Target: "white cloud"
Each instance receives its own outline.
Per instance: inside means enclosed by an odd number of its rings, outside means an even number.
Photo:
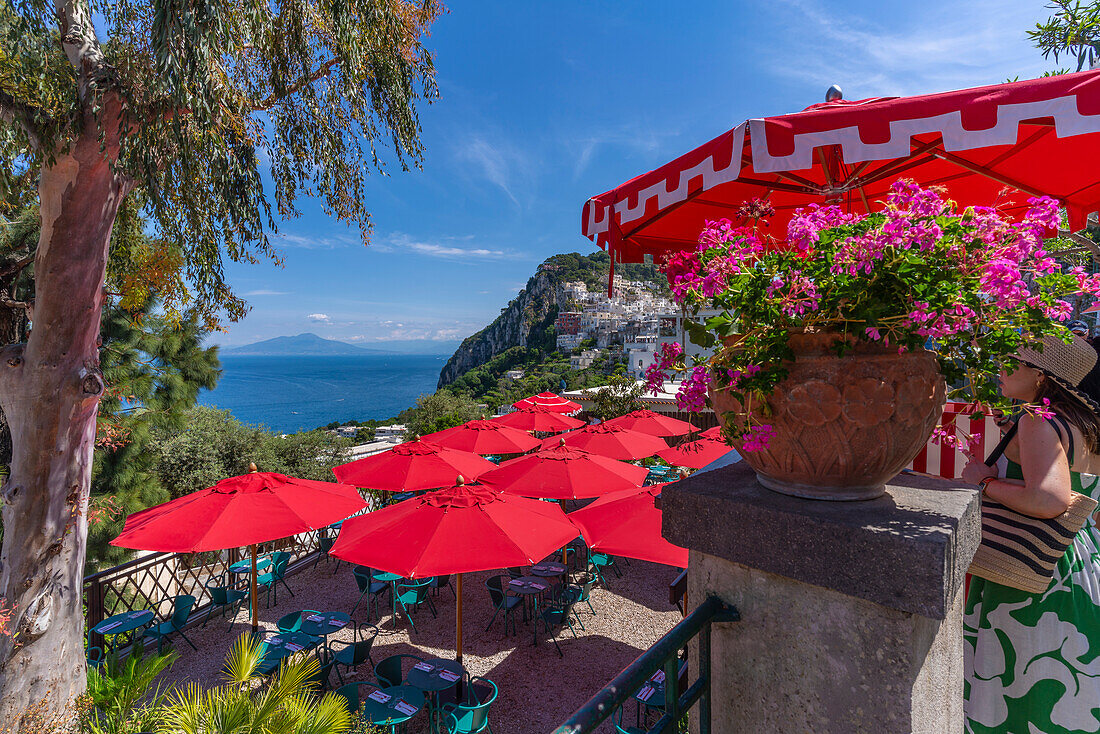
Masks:
[[[289,295],[289,292],[261,289],[241,293],[242,297],[269,296],[278,296]]]
[[[307,317],[310,321],[322,323],[330,323],[331,321],[330,317],[326,314],[322,313],[312,313]]]
[[[437,241],[425,241],[400,232],[395,232],[384,240],[373,245],[374,249],[381,252],[391,252],[404,251],[431,257],[455,260],[496,260],[518,258],[517,254],[508,250],[461,246],[460,242],[469,241],[470,237],[444,237]]]
[[[492,143],[479,135],[474,135],[466,140],[456,151],[456,156],[460,163],[471,164],[479,174],[504,192],[517,208],[521,208],[520,198],[528,198],[520,193],[519,188],[526,185],[530,178],[530,164],[527,155],[518,148],[499,140]]]
[[[1048,66],[1026,40],[1025,31],[1046,16],[1039,6],[979,0],[922,8],[919,25],[884,27],[868,16],[837,12],[818,0],[779,0],[793,12],[782,13],[790,42],[761,44],[759,51],[774,60],[770,67],[776,73],[819,84],[823,99],[807,100],[807,104],[823,100],[824,90],[832,83],[840,84],[849,100],[874,96],[903,96],[1002,82],[1010,77],[1033,78]]]
[[[335,249],[361,243],[361,238],[349,234],[327,235],[303,235],[283,232],[274,237],[274,245],[279,246],[306,249]]]

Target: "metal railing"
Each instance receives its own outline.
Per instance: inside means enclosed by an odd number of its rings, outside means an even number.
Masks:
[[[715,596],[710,596],[582,706],[564,723],[555,730],[553,734],[588,734],[611,716],[660,670],[664,672],[665,694],[664,712],[652,728],[646,729],[646,734],[664,734],[677,731],[681,718],[698,702],[700,734],[711,734],[711,663],[710,636],[712,623],[735,622],[741,620],[738,611]],[[685,686],[681,680],[679,651],[698,635],[698,654],[699,668],[697,680]]]

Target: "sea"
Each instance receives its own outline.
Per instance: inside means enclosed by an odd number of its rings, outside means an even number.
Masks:
[[[274,356],[220,356],[223,373],[215,389],[200,391],[199,404],[228,410],[243,423],[263,426],[275,432],[288,433],[317,428],[333,421],[383,419],[389,418],[414,405],[418,396],[435,392],[440,372],[450,355]]]

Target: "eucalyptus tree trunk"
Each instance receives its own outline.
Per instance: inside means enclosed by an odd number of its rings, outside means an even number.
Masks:
[[[16,732],[27,731],[19,722],[24,712],[38,705],[50,717],[65,718],[69,703],[85,688],[85,657],[83,649],[82,575],[85,561],[87,513],[98,403],[104,387],[97,350],[108,244],[119,206],[129,185],[111,170],[110,162],[118,153],[117,131],[100,140],[95,119],[88,112],[81,137],[42,168],[39,185],[42,226],[35,262],[36,293],[28,342],[0,348],[0,403],[10,425],[13,447],[11,473],[2,490],[4,538],[0,557],[0,595],[15,606],[12,637],[0,636],[0,720]],[[114,99],[98,111],[101,119],[118,106]]]

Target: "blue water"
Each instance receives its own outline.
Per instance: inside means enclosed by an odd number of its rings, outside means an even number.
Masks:
[[[362,356],[297,356],[293,357],[221,356],[223,374],[214,391],[201,391],[198,403],[229,410],[237,419],[247,424],[262,425],[276,432],[294,432],[318,427],[333,421],[353,419],[360,420],[388,418],[415,404],[418,395],[435,392],[439,374],[449,355],[403,355],[387,356],[366,355]]]

